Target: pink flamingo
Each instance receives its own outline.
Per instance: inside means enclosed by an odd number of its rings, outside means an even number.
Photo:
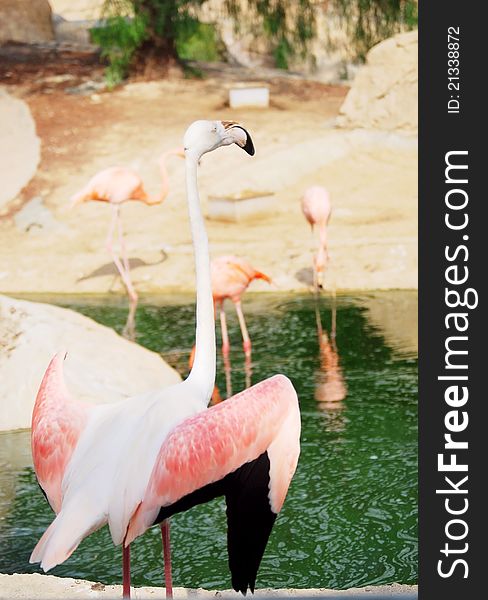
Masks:
[[[186,177],[190,221],[195,252],[197,285],[196,344],[194,364],[186,380],[178,384],[114,404],[87,407],[71,400],[62,380],[62,355],[57,355],[45,375],[34,408],[32,436],[36,473],[57,515],[36,546],[31,556],[31,562],[40,562],[45,572],[65,561],[75,550],[83,538],[108,523],[113,541],[124,546],[124,596],[130,596],[129,543],[150,526],[161,521],[165,564],[166,594],[172,596],[169,529],[169,516],[219,495],[225,495],[227,503],[229,563],[234,587],[243,591],[254,588],[256,574],[274,521],[284,501],[299,455],[300,416],[296,393],[290,381],[282,375],[273,376],[225,402],[206,410],[214,386],[216,358],[215,325],[207,238],[199,201],[196,175],[198,162],[204,153],[235,143],[252,155],[254,148],[249,134],[234,121],[196,121],[185,133]]]
[[[243,341],[243,347],[245,355],[251,357],[251,342],[242,309],[241,298],[251,282],[255,279],[262,279],[271,284],[271,279],[265,274],[257,270],[242,258],[231,255],[225,255],[211,261],[211,276],[214,305],[219,308],[222,336],[222,352],[225,358],[229,356],[230,346],[224,308],[224,300],[228,298],[234,303],[238,318]]]
[[[305,217],[310,224],[313,232],[314,225],[318,226],[319,234],[319,245],[317,253],[314,257],[313,264],[314,288],[323,288],[323,274],[328,261],[327,225],[331,214],[331,205],[328,191],[323,186],[312,186],[306,190],[302,198],[301,203],[302,211]]]
[[[150,198],[146,192],[141,177],[133,170],[126,167],[112,167],[101,171],[92,177],[83,189],[71,197],[71,206],[90,201],[106,202],[112,205],[112,216],[106,241],[106,247],[125,285],[131,302],[131,306],[135,307],[138,297],[133,285],[130,275],[130,268],[126,250],[120,213],[121,205],[129,201],[140,201],[150,206],[163,203],[169,192],[169,178],[166,166],[166,159],[173,155],[184,158],[184,150],[180,147],[164,152],[158,160],[159,164],[162,182],[160,192],[158,196]],[[113,247],[113,239],[115,228],[117,228],[118,241],[122,258],[122,262]]]

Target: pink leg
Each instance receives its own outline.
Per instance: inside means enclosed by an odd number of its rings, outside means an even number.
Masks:
[[[135,315],[138,303],[137,299],[134,301],[130,300],[130,304],[129,309],[127,320],[123,330],[122,335],[131,341],[135,341],[136,337],[136,328]]]
[[[230,350],[230,346],[226,321],[226,317],[223,305],[223,302],[221,302],[219,307],[221,328],[222,340],[222,353],[225,359],[229,357]]]
[[[123,277],[124,282],[126,286],[131,304],[132,305],[136,304],[138,300],[138,296],[133,286],[130,274],[130,268],[126,250],[125,241],[123,234],[121,216],[120,218],[120,213],[118,210],[117,214],[118,236],[119,244],[122,256],[122,261],[123,261],[125,277]]]
[[[226,317],[224,309],[223,302],[220,302],[219,307],[222,338],[222,351],[224,364],[224,368],[226,380],[226,398],[232,397],[231,365],[230,362],[230,345],[226,320]]]
[[[106,244],[107,249],[110,254],[115,265],[125,285],[130,299],[132,303],[136,302],[138,298],[137,294],[134,289],[128,271],[126,271],[119,258],[116,254],[113,248],[113,234],[115,225],[119,223],[120,216],[119,214],[119,206],[113,206],[113,213]]]
[[[168,518],[161,523],[161,527],[163,547],[164,564],[165,574],[165,580],[166,598],[168,599],[173,597],[172,575],[171,566],[170,536],[170,522]]]
[[[122,222],[120,216],[120,212],[117,220],[118,230],[118,238],[122,256],[122,260],[126,273],[129,274],[130,270],[129,262],[128,260],[126,248],[125,241],[123,233]]]
[[[227,398],[231,397],[233,393],[232,390],[231,369],[231,365],[230,360],[228,355],[226,356],[224,355],[223,359],[224,365],[224,369],[226,380],[226,398]]]
[[[250,358],[251,354],[251,341],[247,329],[240,301],[236,301],[235,304],[236,310],[238,317],[242,335],[243,341],[243,347],[245,356]]]
[[[250,387],[251,385],[252,369],[251,362],[251,358],[250,354],[245,356],[245,387],[246,389]]]
[[[130,585],[131,581],[130,580],[130,546],[124,547],[123,548],[123,598],[130,598]]]

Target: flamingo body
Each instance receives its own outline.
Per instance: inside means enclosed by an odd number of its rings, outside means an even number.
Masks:
[[[230,345],[227,332],[226,318],[223,303],[226,298],[231,299],[235,306],[243,339],[243,348],[247,359],[250,360],[251,352],[251,343],[241,304],[241,297],[254,279],[262,279],[271,284],[271,279],[265,274],[255,269],[246,261],[238,256],[226,255],[214,259],[211,263],[211,280],[214,305],[219,305],[222,334],[222,353],[227,361],[230,350]]]
[[[269,283],[271,279],[263,273],[254,269],[248,262],[239,257],[231,255],[225,255],[212,260],[211,265],[211,274],[212,290],[214,301],[220,302],[229,297],[234,302],[240,301],[241,297],[251,282],[255,279],[263,279]]]
[[[305,192],[302,198],[302,210],[307,220],[313,228],[315,225],[322,226],[327,225],[331,212],[331,205],[328,191],[323,186],[310,186]]]
[[[129,168],[125,167],[111,167],[101,171],[92,177],[83,189],[72,197],[72,203],[75,204],[88,201],[98,201],[107,202],[112,204],[119,205],[130,200],[135,200],[146,201],[148,197],[141,178],[136,172]]]
[[[299,458],[300,416],[296,393],[290,381],[282,375],[276,375],[207,410],[185,420],[171,432],[161,446],[143,500],[130,522],[125,544],[129,544],[151,526],[181,511],[221,495],[225,495],[227,504],[229,561],[234,589],[245,593],[249,587],[253,591],[258,568],[276,516],[281,509]]]
[[[167,156],[173,155],[184,157],[183,149],[177,148],[162,154],[159,161],[162,183],[159,196],[150,199],[146,192],[141,178],[135,171],[127,167],[111,167],[103,170],[93,176],[82,190],[71,197],[71,206],[90,201],[106,202],[112,206],[112,217],[109,227],[106,243],[107,248],[127,290],[130,301],[130,309],[126,328],[130,338],[134,336],[135,323],[134,318],[138,296],[131,280],[129,262],[126,250],[120,213],[122,204],[129,201],[141,201],[148,205],[161,204],[169,193],[169,180],[166,165]],[[113,245],[113,235],[116,227],[122,260],[114,250]]]
[[[302,211],[305,217],[310,224],[312,229],[317,226],[319,233],[319,245],[318,250],[314,258],[314,286],[322,286],[323,272],[327,264],[328,258],[328,251],[327,228],[331,213],[331,204],[328,191],[323,186],[312,186],[307,189],[304,194],[301,201]]]
[[[80,436],[65,472],[62,483],[62,505],[58,515],[38,543],[31,556],[31,562],[40,562],[43,569],[47,571],[68,558],[84,537],[108,523],[114,544],[120,544],[123,540],[130,518],[142,499],[159,448],[170,431],[185,418],[206,407],[209,399],[203,399],[191,383],[187,380],[182,383],[113,404],[93,406],[89,419]]]

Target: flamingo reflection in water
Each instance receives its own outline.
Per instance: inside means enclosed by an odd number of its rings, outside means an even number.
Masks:
[[[320,367],[317,373],[315,389],[315,397],[319,408],[327,417],[333,429],[340,430],[344,429],[344,421],[339,416],[344,407],[344,400],[347,395],[347,387],[340,362],[340,358],[336,342],[337,316],[336,300],[334,293],[332,307],[332,322],[330,335],[322,325],[319,307],[319,295],[316,296],[315,309],[320,358]]]

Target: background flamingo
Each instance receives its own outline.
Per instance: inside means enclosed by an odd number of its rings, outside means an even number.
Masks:
[[[225,299],[229,298],[234,303],[238,318],[243,340],[243,348],[246,356],[251,356],[251,342],[242,309],[241,298],[251,282],[255,279],[262,279],[271,284],[271,279],[265,274],[257,270],[241,257],[230,255],[215,258],[211,263],[211,275],[213,299],[215,304],[219,309],[222,332],[222,350],[224,357],[228,357],[230,349],[224,304]]]
[[[232,396],[232,390],[230,356],[230,346],[224,306],[225,299],[229,298],[234,302],[242,335],[245,360],[246,387],[250,387],[251,379],[251,342],[244,316],[241,303],[241,298],[251,282],[255,279],[263,279],[271,284],[271,279],[265,274],[257,270],[242,258],[231,255],[215,258],[211,263],[211,270],[212,290],[215,310],[219,309],[222,339],[222,350],[226,380],[226,397]]]
[[[314,288],[323,287],[323,276],[328,260],[328,250],[327,227],[331,212],[331,206],[329,194],[325,188],[321,186],[312,186],[306,190],[302,198],[301,203],[302,211],[305,217],[310,224],[313,232],[314,225],[318,227],[319,235],[319,243],[317,252],[314,257],[313,262],[313,276]]]
[[[219,481],[229,503],[237,503],[228,513],[236,515],[237,524],[244,518],[242,511],[254,514],[255,504],[266,505],[266,526],[244,532],[245,547],[240,545],[242,534],[229,523],[229,549],[232,573],[238,573],[235,585],[253,588],[255,576],[273,521],[282,504],[298,459],[300,423],[296,394],[289,380],[282,376],[273,377],[248,390],[236,400],[208,409],[209,419],[187,420],[206,409],[215,381],[215,327],[207,239],[199,203],[196,176],[198,159],[206,152],[234,142],[253,155],[252,141],[245,130],[233,122],[196,121],[186,132],[185,141],[188,200],[192,233],[195,249],[197,284],[197,317],[195,361],[189,376],[183,383],[111,405],[95,406],[81,410],[80,419],[59,375],[61,360],[58,356],[45,376],[35,404],[32,434],[34,461],[43,489],[48,489],[58,514],[38,543],[30,557],[47,571],[68,558],[82,539],[108,522],[114,544],[124,543],[124,595],[130,594],[130,580],[128,544],[149,525],[153,501],[161,501],[150,486],[156,484],[156,493],[167,492],[172,500],[169,511],[173,514],[208,497],[210,485]],[[169,530],[165,519],[162,526],[167,593],[171,594]],[[236,475],[240,467],[251,470],[260,482],[267,480],[260,488],[265,494],[256,499],[255,488],[245,489],[248,478]],[[185,475],[161,482],[161,476],[175,468]],[[204,438],[209,442],[203,447],[189,441]],[[238,563],[234,558],[234,543],[239,544]],[[138,517],[128,535],[128,529],[136,510]],[[207,469],[193,467],[198,457]],[[210,412],[225,406],[225,412]],[[239,561],[244,550],[247,561]],[[236,423],[241,433],[237,436]]]
[[[162,203],[169,193],[169,178],[166,163],[167,158],[174,155],[184,158],[183,148],[179,147],[165,152],[158,159],[162,182],[160,192],[158,196],[150,198],[146,192],[141,177],[133,170],[126,167],[112,167],[101,171],[91,178],[84,188],[71,197],[72,206],[91,201],[108,202],[112,207],[112,216],[106,241],[106,246],[127,290],[130,301],[130,307],[128,323],[128,329],[133,328],[133,319],[138,297],[132,282],[120,215],[120,209],[122,204],[128,201],[140,201],[150,206]],[[117,236],[121,257],[114,251],[113,238],[115,229],[117,229]]]

